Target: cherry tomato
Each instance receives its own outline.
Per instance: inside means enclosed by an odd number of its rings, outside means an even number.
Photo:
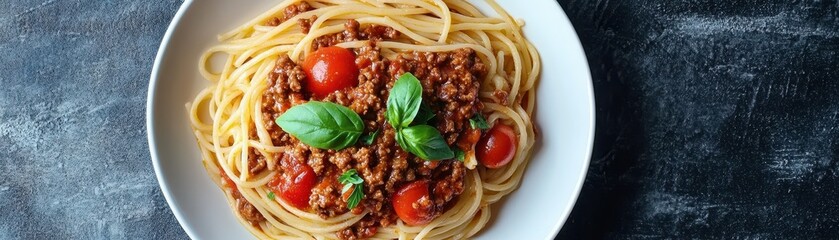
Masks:
[[[306,90],[317,97],[323,97],[335,91],[341,90],[358,84],[358,78],[359,70],[355,63],[355,56],[351,51],[340,47],[331,47],[321,48],[307,56],[303,63],[304,70],[307,76],[307,80],[305,86]]]
[[[315,172],[310,166],[303,164],[297,164],[286,170],[284,174],[277,174],[268,184],[271,189],[288,203],[299,209],[306,209],[309,205],[309,200],[313,186],[315,186],[317,179]]]
[[[430,198],[429,189],[429,182],[426,180],[418,180],[405,185],[394,194],[392,201],[393,207],[399,218],[408,225],[422,225],[428,223],[435,218],[435,213],[433,203]]]
[[[516,152],[517,140],[515,132],[511,127],[499,123],[492,127],[478,142],[476,146],[476,159],[488,168],[499,168],[511,162]]]

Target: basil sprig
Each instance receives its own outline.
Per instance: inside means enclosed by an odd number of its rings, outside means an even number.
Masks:
[[[353,191],[350,195],[347,201],[347,208],[352,209],[356,207],[360,202],[363,197],[363,179],[358,175],[357,170],[351,169],[342,174],[338,179],[340,183],[344,185],[342,189],[342,195],[351,189]]]
[[[406,73],[399,77],[392,88],[387,101],[386,118],[394,128],[408,127],[416,116],[421,106],[422,100],[422,87],[418,79],[410,73]]]
[[[410,127],[404,128],[400,131],[407,146],[407,150],[412,153],[423,159],[430,160],[437,160],[454,158],[454,153],[443,138],[439,131],[435,128],[428,125],[418,125]]]
[[[401,148],[425,160],[441,160],[454,158],[455,154],[447,144],[445,140],[437,129],[426,124],[430,119],[434,117],[434,113],[426,106],[422,114],[417,118],[422,107],[422,86],[417,78],[410,73],[405,73],[396,80],[387,101],[386,118],[391,125],[396,131],[395,139]],[[414,123],[416,117],[418,122]]]
[[[327,102],[310,101],[306,103],[294,106],[276,119],[276,123],[285,131],[307,145],[322,149],[327,149],[340,150],[355,144],[363,132],[363,123],[359,115],[348,108],[335,103]]]
[[[429,105],[424,102],[423,102],[417,114],[413,120],[411,124],[413,125],[417,125],[428,124],[428,122],[436,116],[436,115],[430,107]]]
[[[360,141],[365,145],[372,145],[379,133],[379,130],[377,130],[373,132],[366,135],[361,136],[359,140]]]
[[[488,122],[487,124],[486,120],[481,113],[476,113],[470,120],[469,118],[470,125],[472,129],[480,129],[485,130],[490,128]]]
[[[465,161],[465,152],[459,148],[455,148],[451,149],[453,150],[455,157],[458,161],[463,162]]]

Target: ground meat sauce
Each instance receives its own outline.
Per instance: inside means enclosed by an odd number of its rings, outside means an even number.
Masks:
[[[464,177],[467,170],[462,162],[450,160],[426,161],[412,155],[400,148],[394,139],[395,131],[385,119],[386,103],[390,89],[400,74],[411,72],[419,79],[423,87],[423,99],[437,115],[429,124],[436,127],[450,145],[470,147],[476,142],[480,132],[469,127],[469,119],[484,107],[478,99],[479,81],[486,75],[487,69],[471,49],[461,49],[449,52],[405,52],[391,60],[383,58],[376,44],[378,40],[398,38],[399,33],[390,27],[372,25],[363,27],[356,21],[348,19],[343,32],[319,37],[313,42],[313,48],[325,47],[348,41],[371,40],[363,47],[354,50],[359,71],[358,86],[334,92],[318,100],[303,90],[306,76],[301,67],[283,53],[269,75],[267,88],[262,97],[263,123],[274,145],[290,148],[283,153],[274,155],[278,174],[285,177],[284,165],[307,164],[316,172],[318,180],[310,195],[310,211],[327,218],[348,212],[346,198],[341,196],[342,185],[336,179],[345,171],[355,168],[364,180],[364,199],[351,213],[360,214],[369,209],[369,214],[356,224],[338,232],[340,239],[360,239],[372,237],[379,227],[391,225],[398,219],[390,203],[391,197],[403,185],[416,180],[429,180],[430,199],[421,199],[417,207],[431,209],[439,215],[447,210],[464,190]],[[273,121],[289,108],[310,100],[329,101],[348,107],[360,115],[365,125],[365,133],[380,132],[371,145],[367,146],[360,143],[339,151],[317,149],[306,145],[281,130]],[[238,210],[244,218],[253,223],[265,220],[244,198],[236,198]],[[252,150],[248,158],[251,174],[267,171],[265,157]],[[290,17],[312,7],[295,5],[285,11]]]
[[[249,148],[248,159],[247,158],[249,169],[249,173],[252,175],[256,175],[267,167],[267,163],[265,157],[259,153],[256,149],[252,148]]]
[[[258,223],[264,221],[265,219],[261,213],[250,203],[244,198],[238,190],[233,189],[232,195],[236,201],[236,205],[237,209],[242,217],[256,227]]]
[[[312,45],[314,51],[315,50],[324,47],[332,46],[339,43],[360,40],[375,40],[373,41],[394,39],[400,36],[400,33],[394,29],[390,27],[375,25],[368,26],[363,29],[360,29],[360,24],[354,20],[348,20],[345,24],[345,30],[341,32],[322,36],[315,39]]]
[[[300,2],[287,7],[284,9],[282,17],[275,17],[269,20],[265,25],[272,26],[277,26],[282,23],[288,20],[301,13],[309,11],[315,9],[305,2]]]
[[[220,174],[221,176],[223,186],[227,187],[232,189],[232,195],[235,201],[236,207],[237,210],[244,219],[254,226],[258,226],[258,223],[265,220],[264,216],[249,202],[243,197],[236,187],[234,182],[222,171]]]
[[[308,34],[311,27],[312,22],[316,21],[317,20],[317,16],[311,16],[310,18],[306,19],[303,18],[299,19],[298,20],[298,25],[300,26],[302,33],[307,34]]]

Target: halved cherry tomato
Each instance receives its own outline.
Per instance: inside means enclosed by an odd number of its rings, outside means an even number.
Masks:
[[[492,127],[478,142],[476,146],[476,159],[488,168],[499,168],[511,162],[516,152],[517,140],[514,130],[509,126],[499,123]]]
[[[297,164],[286,170],[284,174],[277,174],[268,184],[271,189],[288,203],[299,209],[306,209],[309,205],[309,200],[313,186],[315,186],[317,179],[315,172],[311,167],[305,164]]]
[[[353,86],[358,85],[358,78],[359,70],[355,63],[355,56],[351,51],[340,47],[331,47],[321,48],[307,56],[303,63],[304,70],[307,76],[307,80],[305,86],[306,90],[317,97],[323,97],[333,92]]]
[[[392,201],[393,207],[399,218],[408,225],[421,225],[429,223],[435,216],[435,212],[433,203],[430,198],[429,189],[429,182],[426,180],[418,180],[405,185],[394,194]]]

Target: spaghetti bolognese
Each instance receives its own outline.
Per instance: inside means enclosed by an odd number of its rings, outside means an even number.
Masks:
[[[522,22],[511,17],[495,1],[486,1],[499,16],[487,17],[466,1],[380,0],[289,0],[218,38],[222,43],[207,50],[200,60],[199,70],[211,83],[187,107],[204,165],[213,180],[223,189],[232,208],[247,229],[261,240],[288,237],[325,239],[336,238],[430,239],[467,238],[481,231],[491,216],[490,205],[516,189],[525,168],[536,136],[531,118],[535,105],[535,87],[541,66],[536,49],[522,35]],[[215,55],[227,56],[222,69],[213,69],[208,62]]]

